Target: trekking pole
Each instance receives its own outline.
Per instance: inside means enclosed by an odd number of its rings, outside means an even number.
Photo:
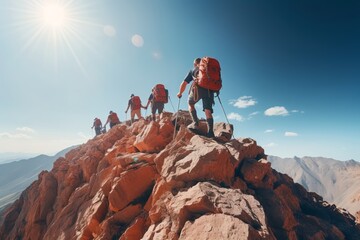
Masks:
[[[180,105],[180,101],[181,97],[180,97],[178,102],[178,106],[176,114],[175,123],[174,129],[173,140],[175,138],[176,134],[177,122],[179,109]]]
[[[230,125],[230,123],[226,114],[223,106],[219,95],[217,97],[218,99],[224,114],[228,124]],[[232,134],[232,138],[235,138],[233,133],[234,131],[233,129]]]
[[[173,110],[175,113],[175,108],[174,107],[171,99],[169,95],[169,99]]]

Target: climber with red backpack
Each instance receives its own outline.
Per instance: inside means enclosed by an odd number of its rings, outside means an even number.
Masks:
[[[132,93],[128,102],[128,106],[125,112],[127,115],[127,113],[130,107],[131,111],[130,113],[131,117],[131,123],[135,122],[134,121],[135,115],[136,115],[138,119],[142,118],[141,113],[141,108],[145,108],[146,107],[142,106],[140,97],[133,94]]]
[[[153,88],[151,93],[148,99],[147,105],[145,106],[146,110],[151,102],[151,109],[152,117],[152,121],[156,121],[156,111],[158,111],[159,116],[163,111],[165,102],[166,103],[168,103],[168,91],[163,84],[156,84]]]
[[[220,66],[219,61],[215,59],[210,57],[204,57],[202,58],[196,58],[194,61],[194,68],[191,70],[189,72],[183,81],[180,86],[179,93],[177,94],[178,98],[181,98],[184,91],[185,91],[187,84],[193,81],[190,91],[188,99],[189,111],[193,121],[193,128],[197,129],[199,125],[199,121],[195,107],[195,104],[200,100],[202,100],[203,107],[203,111],[205,112],[208,128],[207,137],[212,138],[214,137],[214,133],[213,128],[214,122],[212,114],[213,113],[214,97],[215,92],[218,96],[220,90],[222,86],[222,81],[220,71]]]
[[[110,111],[106,122],[104,126],[104,129],[109,122],[110,124],[110,128],[111,128],[116,125],[121,123],[120,122],[120,121],[116,113],[112,111]]]
[[[94,127],[95,129],[96,136],[101,134],[102,124],[101,120],[99,118],[95,118],[93,124],[92,128],[91,126],[92,130]]]

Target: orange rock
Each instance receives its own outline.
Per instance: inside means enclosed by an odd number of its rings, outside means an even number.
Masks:
[[[258,161],[254,159],[248,159],[246,160],[245,160],[241,168],[241,173],[244,178],[245,181],[250,183],[255,186],[260,186],[266,174],[270,173],[271,166],[270,162],[267,161],[263,159]]]
[[[135,220],[133,224],[131,224],[121,236],[119,240],[124,240],[141,239],[145,233],[146,229],[149,227],[148,224],[146,220],[146,216],[140,216]]]
[[[156,170],[151,165],[145,165],[137,169],[133,169],[122,173],[119,177],[113,184],[112,188],[109,194],[109,207],[111,211],[117,211],[121,210],[134,200],[142,196],[146,191],[151,190],[155,182]]]
[[[173,153],[168,155],[163,161],[161,172],[161,174],[167,182],[178,181],[182,182],[199,181],[210,180],[229,185],[234,175],[234,165],[232,164],[231,157],[227,148],[217,143],[213,140],[198,136],[191,137],[191,139],[189,144],[181,148],[173,149]],[[158,165],[159,163],[156,158],[154,162]],[[160,169],[159,165],[156,169]]]
[[[56,159],[52,170],[42,172],[37,180],[23,192],[18,200],[4,212],[0,228],[0,239],[95,239],[99,240],[118,239],[173,239],[351,239],[360,239],[360,226],[355,224],[354,217],[330,204],[323,201],[322,197],[314,193],[310,193],[286,175],[277,172],[267,163],[264,151],[252,138],[242,138],[229,140],[231,125],[220,123],[215,123],[215,133],[224,137],[223,144],[217,141],[196,135],[185,127],[192,122],[188,111],[180,111],[177,131],[173,140],[173,117],[171,113],[162,113],[156,123],[143,120],[139,120],[131,125],[120,124],[66,154],[65,158]]]
[[[194,221],[195,222],[187,221],[180,235],[179,240],[191,240],[196,239],[196,240],[219,239],[235,240],[242,239],[276,239],[273,237],[265,236],[261,236],[253,227],[249,225],[235,217],[223,214],[214,214],[210,215],[206,215],[202,216]]]
[[[147,152],[151,153],[158,152],[163,149],[164,149],[167,144],[172,140],[173,134],[173,126],[169,118],[164,118],[158,123],[153,121],[147,126],[137,135],[134,145],[140,152]]]

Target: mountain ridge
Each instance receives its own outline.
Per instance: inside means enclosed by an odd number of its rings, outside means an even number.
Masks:
[[[307,190],[315,192],[324,197],[326,201],[336,204],[338,206],[346,209],[354,215],[358,214],[360,211],[360,188],[357,183],[360,179],[360,162],[355,161],[355,160],[341,161],[330,158],[319,157],[287,158],[282,158],[274,156],[268,156],[268,160],[272,163],[273,168],[292,177],[294,181],[299,183],[304,186]]]
[[[191,119],[187,111],[178,113],[178,132],[173,140],[174,116],[170,113],[162,113],[158,122],[148,121],[142,119],[132,124],[125,123],[115,126],[105,134],[98,136],[56,160],[52,169],[39,174],[39,178],[24,191],[19,199],[6,212],[5,219],[0,228],[0,238],[6,236],[10,239],[122,239],[239,239],[360,239],[360,228],[355,222],[353,216],[322,200],[321,196],[306,191],[301,185],[294,183],[291,178],[272,169],[262,148],[251,138],[231,139],[233,126],[223,123],[215,123],[216,141],[193,133],[186,128]],[[199,128],[206,127],[206,123],[201,122]]]
[[[32,183],[37,177],[40,172],[44,170],[49,170],[53,167],[53,162],[58,158],[65,155],[68,151],[75,148],[77,146],[72,146],[62,150],[56,154],[52,156],[50,156],[43,154],[27,159],[18,160],[7,163],[0,164],[0,213],[8,205],[17,199],[22,191]]]

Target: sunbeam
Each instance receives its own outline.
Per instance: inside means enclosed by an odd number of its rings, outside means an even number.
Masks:
[[[26,39],[22,48],[22,52],[26,52],[36,45],[47,46],[47,51],[44,52],[48,55],[50,54],[53,56],[46,56],[53,59],[56,70],[60,64],[59,57],[59,50],[66,51],[68,56],[72,58],[82,72],[86,74],[85,69],[77,52],[81,48],[85,47],[95,52],[93,48],[87,39],[91,39],[87,34],[91,32],[102,30],[103,25],[88,20],[88,9],[82,5],[80,0],[26,0],[19,2],[9,9],[14,13],[16,20],[12,25],[18,29],[23,29],[24,35],[26,35]]]

